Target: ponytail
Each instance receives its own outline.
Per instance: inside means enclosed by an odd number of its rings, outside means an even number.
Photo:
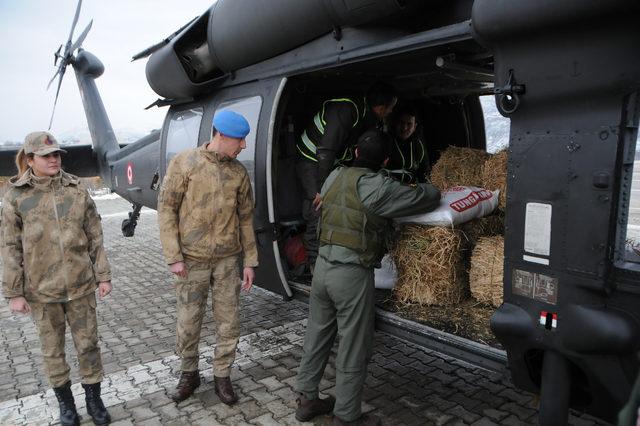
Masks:
[[[18,175],[19,177],[23,175],[28,169],[29,167],[28,163],[29,155],[24,152],[24,148],[20,148],[20,149],[16,155],[15,162],[16,167],[18,171]]]

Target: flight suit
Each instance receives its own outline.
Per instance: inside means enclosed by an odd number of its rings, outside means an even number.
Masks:
[[[319,214],[313,205],[314,197],[319,193],[323,183],[331,171],[337,163],[349,163],[353,158],[352,148],[359,135],[369,126],[376,125],[370,121],[371,113],[367,113],[367,109],[364,100],[358,101],[347,98],[325,100],[322,107],[300,137],[297,144],[298,158],[296,165],[296,172],[302,186],[303,194],[302,216],[306,223],[306,229],[303,240],[310,264],[314,264],[318,252],[317,229]]]
[[[636,426],[640,420],[640,374],[639,374],[633,387],[628,400],[624,407],[621,410],[618,415],[617,424],[619,426]]]
[[[365,168],[347,168],[341,167],[332,172],[322,188],[323,208],[320,226],[320,247],[311,288],[309,315],[304,345],[304,352],[297,378],[297,390],[308,400],[318,399],[318,387],[336,335],[341,336],[336,361],[336,400],[333,413],[344,421],[353,421],[361,417],[361,404],[362,390],[373,345],[375,303],[374,298],[374,267],[378,266],[384,252],[386,235],[391,218],[423,213],[434,209],[439,205],[440,193],[435,187],[425,184],[412,187]]]
[[[396,137],[393,142],[390,159],[386,167],[387,172],[393,177],[404,183],[426,182],[430,167],[429,156],[424,142],[416,130],[407,140],[402,141]]]
[[[41,342],[45,371],[51,384],[55,389],[69,381],[69,367],[66,361],[64,348],[65,330],[65,320],[69,325],[78,356],[80,373],[84,384],[100,383],[103,375],[97,332],[95,291],[97,283],[111,280],[111,273],[103,245],[101,222],[94,203],[85,189],[80,188],[78,178],[63,171],[53,178],[35,176],[30,169],[19,178],[12,178],[10,188],[3,199],[2,217],[3,296],[7,298],[23,296],[30,304]]]
[[[184,260],[188,270],[188,278],[176,277],[177,315],[177,353],[182,359],[182,372],[190,372],[198,370],[198,344],[209,291],[211,291],[216,337],[214,376],[229,377],[239,337],[239,318],[240,262],[246,267],[255,267],[259,264],[253,226],[253,197],[248,173],[240,162],[208,150],[204,146],[178,154],[170,164],[159,195],[158,210],[160,237],[167,265]]]

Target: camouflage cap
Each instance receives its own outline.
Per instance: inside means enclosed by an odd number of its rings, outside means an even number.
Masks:
[[[24,152],[27,154],[33,154],[43,156],[53,152],[61,152],[65,153],[68,151],[61,149],[57,141],[52,134],[42,131],[32,132],[26,136],[23,146]]]

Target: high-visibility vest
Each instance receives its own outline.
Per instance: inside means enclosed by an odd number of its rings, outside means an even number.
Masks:
[[[388,219],[368,213],[360,200],[357,189],[358,179],[371,170],[355,167],[345,167],[339,169],[339,173],[323,197],[322,216],[319,231],[319,241],[321,245],[331,244],[349,248],[359,254],[360,264],[366,267],[372,267],[381,261],[384,251],[384,237],[388,224]]]
[[[405,158],[397,139],[394,140],[394,148],[401,158],[402,164],[400,168],[392,169],[387,169],[387,172],[391,174],[403,183],[411,183],[418,178],[415,174],[415,172],[423,161],[426,155],[426,151],[422,140],[418,138],[419,139],[413,139],[408,142],[401,142],[409,145],[409,157]],[[417,144],[417,154],[414,158],[414,144]]]
[[[352,129],[356,127],[364,116],[366,112],[366,108],[364,104],[360,107],[352,99],[346,98],[337,98],[326,100],[323,104],[321,110],[315,115],[311,124],[304,131],[298,141],[296,146],[299,153],[305,158],[312,161],[317,162],[317,145],[324,134],[327,123],[325,119],[325,110],[328,104],[332,102],[345,102],[349,103],[355,108],[356,114],[356,119],[352,126]],[[336,162],[349,162],[353,157],[353,151],[347,146],[344,151],[336,154]]]

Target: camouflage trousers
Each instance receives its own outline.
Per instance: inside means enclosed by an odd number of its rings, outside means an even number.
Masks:
[[[197,370],[199,357],[198,349],[203,319],[206,309],[208,294],[212,291],[212,302],[216,341],[214,357],[214,375],[218,377],[228,377],[234,360],[240,333],[239,320],[239,295],[241,284],[239,264],[239,256],[234,255],[205,264],[187,261],[188,274],[187,278],[176,277],[177,315],[177,345],[176,352],[181,358],[181,370],[187,372]]]
[[[57,387],[64,385],[69,379],[70,368],[66,360],[65,349],[65,321],[69,324],[78,359],[80,373],[83,383],[90,384],[101,382],[103,377],[103,370],[98,342],[95,292],[86,296],[64,303],[30,303],[33,318],[37,327],[43,355],[45,372],[51,385]]]

